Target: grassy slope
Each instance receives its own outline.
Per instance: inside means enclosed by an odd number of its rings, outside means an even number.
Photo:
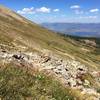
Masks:
[[[70,94],[72,93],[68,92],[68,88],[67,91],[59,82],[55,81],[50,77],[45,75],[42,73],[34,71],[34,72],[29,70],[28,68],[28,71],[25,67],[24,70],[22,67],[18,67],[18,66],[12,63],[8,65],[7,65],[4,67],[0,67],[0,98],[3,100],[36,100],[34,99],[39,100],[72,100],[75,98]],[[32,74],[33,73],[35,74]]]
[[[0,13],[0,44],[4,44],[8,45],[8,46],[7,50],[10,46],[15,48],[16,50],[18,45],[28,46],[26,47],[30,48],[27,50],[36,49],[40,51],[40,50],[45,48],[46,49],[52,50],[54,52],[60,55],[62,55],[62,57],[69,57],[73,58],[73,56],[80,60],[80,61],[84,62],[89,65],[95,67],[99,67],[99,59],[100,55],[97,55],[93,53],[88,53],[84,51],[81,50],[82,46],[80,43],[80,47],[74,39],[67,37],[63,37],[58,34],[43,28],[36,24],[31,22],[9,10],[5,8],[1,7],[0,8],[2,10],[4,10]],[[58,82],[55,87],[55,81],[54,81],[51,79],[45,79],[43,78],[43,81],[40,81],[39,79],[39,85],[37,90],[34,89],[37,84],[33,83],[38,80],[37,78],[31,75],[24,72],[20,69],[16,68],[13,68],[13,66],[15,67],[16,66],[12,64],[8,67],[8,65],[6,69],[1,67],[0,71],[0,75],[1,81],[0,79],[1,84],[0,86],[4,88],[1,88],[0,92],[1,98],[2,96],[7,100],[9,100],[9,96],[15,91],[16,93],[15,97],[12,96],[12,100],[13,100],[13,98],[23,98],[24,100],[24,97],[27,98],[27,95],[31,97],[36,97],[34,95],[38,95],[37,97],[39,97],[38,99],[43,98],[43,99],[40,100],[45,100],[44,98],[46,98],[49,96],[57,99],[58,100],[64,100],[62,98],[66,98],[66,93],[69,98],[73,98],[72,94],[70,94],[67,90],[63,89],[63,87],[60,88]],[[22,87],[22,81],[28,84],[24,85],[24,88],[20,92],[16,91],[17,87],[21,89],[20,84]],[[46,93],[40,95],[41,87],[44,87],[47,89]],[[86,46],[84,47],[90,50],[91,50],[91,48]],[[20,78],[20,82],[17,86],[17,83],[16,83]],[[7,84],[6,83],[3,87],[3,83],[6,82]],[[33,91],[29,91],[30,87],[32,90]],[[34,81],[29,80],[28,79],[28,78],[33,80]],[[17,44],[17,46],[16,46],[13,44]],[[9,80],[8,79],[11,78],[11,81]],[[12,80],[14,80],[14,84],[12,81]],[[29,83],[26,82],[27,79]],[[45,82],[46,83],[45,86],[44,85]],[[52,90],[52,92],[50,91],[48,90]],[[45,77],[47,76],[42,75]],[[1,14],[3,14],[3,16],[2,16]],[[5,14],[6,17],[4,17]],[[22,75],[23,78],[21,78]],[[75,44],[72,43],[74,42]],[[74,95],[75,97],[75,92]],[[58,99],[59,96],[60,98]],[[21,74],[20,72],[21,70]],[[19,77],[17,77],[18,75]],[[40,82],[44,82],[42,83]],[[31,86],[30,85],[31,82]],[[60,94],[59,92],[60,90]],[[80,98],[79,100],[81,100]],[[49,84],[50,83],[52,84]],[[11,97],[10,99],[11,100]]]
[[[1,9],[5,10],[3,12],[3,14],[7,16],[6,17],[2,16],[0,16],[0,42],[3,43],[11,45],[14,43],[17,43],[19,46],[19,43],[27,46],[31,48],[35,48],[41,50],[39,49],[44,48],[49,49],[55,52],[64,56],[68,55],[67,56],[71,57],[73,56],[91,66],[92,65],[94,67],[99,67],[99,61],[100,55],[90,54],[92,53],[87,53],[84,51],[82,51],[81,47],[73,45],[72,43],[64,38],[57,34],[53,32],[43,28],[36,24],[31,22],[11,11],[5,8],[1,7],[0,8]],[[90,50],[92,48],[86,48]],[[74,42],[76,42],[75,40]]]
[[[39,100],[92,100],[92,95],[82,94],[77,90],[75,89],[73,90],[68,87],[64,87],[58,80],[54,80],[53,76],[48,74],[49,75],[45,74],[44,73],[34,69],[29,68],[29,66],[22,67],[22,65],[17,63],[12,62],[4,65],[0,64],[0,99],[3,100],[36,100],[34,99]]]
[[[72,53],[73,55],[76,54],[76,57],[77,55],[78,59],[83,59],[81,60],[88,61],[86,62],[91,64],[89,64],[91,67],[92,63],[95,67],[95,64],[100,70],[99,64],[100,66],[100,38],[90,37],[91,38],[87,37],[81,37],[66,35],[61,35],[65,41],[71,43],[75,48]],[[94,46],[92,44],[88,44],[83,41],[88,40],[93,42],[97,44]],[[75,53],[74,51],[75,49]]]

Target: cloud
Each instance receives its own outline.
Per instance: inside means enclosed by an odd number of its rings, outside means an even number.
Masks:
[[[55,12],[59,12],[61,10],[57,9],[52,10]]]
[[[95,19],[99,16],[80,16],[81,19]]]
[[[79,9],[81,7],[78,5],[73,5],[69,8],[74,9]]]
[[[32,8],[23,8],[22,10],[18,10],[17,13],[22,14],[34,14],[35,13],[34,8],[35,7],[30,7]]]
[[[36,12],[49,13],[51,12],[51,9],[50,8],[42,7],[41,8],[37,8],[36,11]]]
[[[80,6],[78,5],[73,5],[70,7],[74,12],[76,14],[83,14],[85,12],[82,11]]]
[[[29,8],[23,8],[22,10],[18,10],[17,13],[22,14],[28,14],[41,13],[50,13],[51,11],[54,12],[59,12],[61,10],[57,9],[53,9],[45,7],[37,8],[31,7]]]
[[[91,9],[90,12],[93,13],[94,12],[98,12],[100,10],[96,8],[97,9]]]

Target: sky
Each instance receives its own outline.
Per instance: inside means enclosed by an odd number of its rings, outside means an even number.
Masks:
[[[43,23],[48,22],[52,23],[56,22],[67,23],[73,23],[71,22],[80,23],[100,23],[100,0],[0,0],[0,4],[9,8],[13,10],[23,16],[37,23]]]

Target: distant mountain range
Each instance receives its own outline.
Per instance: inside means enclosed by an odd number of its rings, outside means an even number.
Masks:
[[[100,23],[42,23],[43,26],[49,29],[54,31],[63,33],[76,36],[80,36],[91,37],[100,37]]]

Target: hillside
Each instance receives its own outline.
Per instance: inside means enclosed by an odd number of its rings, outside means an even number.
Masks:
[[[85,42],[82,40],[77,40],[73,37],[63,36],[57,33],[44,28],[39,26],[39,25],[28,20],[9,9],[2,6],[0,6],[0,84],[1,82],[0,89],[0,98],[6,100],[29,100],[33,99],[42,100],[75,100],[95,100],[95,99],[99,100],[100,94],[100,83],[99,79],[100,69],[100,51],[99,53],[100,47],[97,45],[100,43],[92,39],[86,39]],[[23,83],[25,83],[24,85],[23,87]]]

